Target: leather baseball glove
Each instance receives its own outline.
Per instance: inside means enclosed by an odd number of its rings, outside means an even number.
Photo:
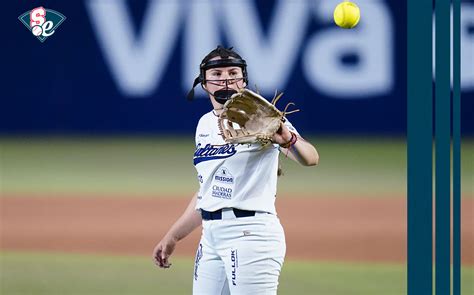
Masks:
[[[271,102],[268,101],[259,94],[247,89],[241,89],[238,93],[234,94],[224,105],[224,109],[218,119],[219,126],[222,136],[227,143],[253,143],[258,142],[264,145],[271,143],[273,135],[279,130],[282,122],[285,122],[285,116],[289,114],[300,110],[294,110],[290,112],[286,112],[288,106],[295,104],[289,102],[283,111],[278,110],[275,105],[284,93],[277,94],[277,92]]]

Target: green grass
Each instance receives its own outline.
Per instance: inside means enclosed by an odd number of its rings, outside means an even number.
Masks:
[[[193,149],[193,141],[176,138],[156,139],[117,139],[95,138],[76,139],[58,138],[49,139],[45,138],[19,140],[13,139],[0,141],[2,149],[2,169],[3,191],[7,193],[11,192],[60,193],[66,192],[79,193],[105,194],[121,193],[128,196],[135,194],[188,194],[198,188],[195,172],[192,161]]]
[[[173,269],[165,270],[155,268],[150,259],[142,257],[136,257],[63,254],[50,254],[11,252],[1,253],[1,294],[8,295],[28,294],[67,295],[143,294],[189,294],[192,287],[193,260],[189,258],[173,258]],[[346,295],[355,294],[405,294],[405,270],[403,265],[363,265],[314,263],[287,261],[284,266],[280,282],[279,294],[342,294]]]
[[[17,252],[0,252],[0,294],[5,295],[105,295],[128,294],[132,295],[161,294],[190,294],[192,288],[193,258],[173,258],[173,267],[167,270],[158,269],[151,263],[151,258],[136,256],[104,256],[96,255]],[[406,294],[406,266],[401,264],[363,264],[290,261],[285,262],[280,280],[279,295],[289,294],[293,295],[308,294],[341,295],[365,295],[378,294],[391,295]],[[474,294],[474,267],[462,267],[462,294]]]
[[[128,196],[148,194],[155,195],[181,195],[187,197],[198,189],[195,170],[192,163],[194,144],[192,137],[182,138],[145,137],[141,138],[54,138],[12,138],[0,138],[0,185],[3,193],[37,193],[42,194],[53,193],[116,194]],[[319,167],[302,167],[283,156],[281,161],[285,175],[279,180],[279,193],[285,194],[298,193],[315,196],[339,195],[344,196],[389,196],[406,194],[406,144],[403,138],[329,138],[309,138],[318,149],[321,157]],[[463,140],[462,160],[463,192],[472,195],[473,191],[472,187],[474,154],[474,140]]]

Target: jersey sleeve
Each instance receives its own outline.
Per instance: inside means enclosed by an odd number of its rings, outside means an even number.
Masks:
[[[196,147],[199,143],[201,138],[199,135],[202,133],[204,117],[205,116],[201,117],[197,124],[196,128],[195,137],[195,145]]]
[[[199,122],[196,127],[195,138],[195,146],[199,145],[198,144],[198,141],[199,137],[198,139],[199,129]]]

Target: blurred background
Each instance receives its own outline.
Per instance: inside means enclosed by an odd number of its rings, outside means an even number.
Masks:
[[[280,294],[406,294],[406,2],[402,1],[358,0],[362,18],[357,28],[346,30],[336,27],[332,19],[333,10],[339,1],[295,0],[267,1],[160,0],[148,1],[102,0],[76,1],[28,1],[4,3],[8,15],[2,51],[4,57],[0,115],[0,294],[191,294],[194,254],[200,234],[198,230],[177,246],[171,270],[156,269],[151,260],[152,249],[181,213],[198,186],[192,161],[195,129],[198,119],[212,107],[200,88],[193,103],[184,99],[198,73],[200,60],[217,45],[232,46],[247,62],[251,88],[257,87],[266,98],[273,97],[275,90],[284,91],[280,109],[291,100],[302,111],[288,117],[301,134],[318,148],[321,158],[319,167],[300,167],[281,156],[284,175],[279,180],[277,207],[287,238],[287,256],[280,280]],[[474,272],[473,196],[474,128],[472,112],[474,106],[474,41],[474,2],[462,1],[461,11],[462,161],[462,251],[463,259],[462,280],[463,294],[472,293]],[[67,19],[43,43],[17,19],[20,15],[40,6],[62,13]]]

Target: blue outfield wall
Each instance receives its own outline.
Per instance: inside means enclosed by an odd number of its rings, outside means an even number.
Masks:
[[[406,1],[357,1],[362,13],[360,24],[353,30],[336,28],[332,21],[333,10],[338,1],[216,1],[198,0],[114,1],[91,0],[87,1],[43,1],[39,3],[6,1],[7,21],[2,51],[4,68],[1,99],[0,134],[76,134],[193,133],[198,118],[211,107],[202,90],[194,102],[186,101],[185,96],[198,72],[198,65],[203,56],[218,44],[233,46],[247,60],[251,87],[257,86],[264,95],[271,98],[276,89],[286,92],[278,107],[283,108],[286,102],[293,101],[302,111],[289,117],[299,130],[307,134],[348,134],[405,135],[406,128]],[[461,36],[462,131],[464,135],[474,135],[474,126],[471,113],[474,108],[474,67],[469,67],[474,55],[474,3],[462,1]],[[39,6],[61,12],[67,19],[42,43],[18,20],[18,16]]]

